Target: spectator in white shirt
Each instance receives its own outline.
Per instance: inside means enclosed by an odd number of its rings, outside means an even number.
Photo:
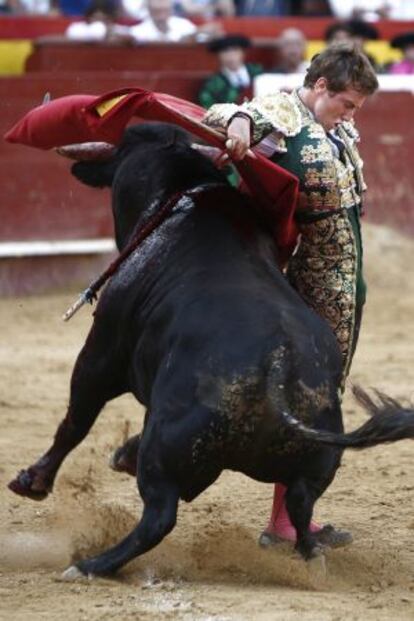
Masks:
[[[115,0],[92,0],[84,14],[84,21],[76,21],[70,24],[65,33],[65,37],[72,40],[92,42],[93,41],[131,41],[130,28],[115,23],[117,16],[117,5]]]
[[[194,23],[185,18],[179,17],[173,15],[173,9],[171,0],[148,0],[147,6],[149,15],[139,24],[130,28],[130,32],[135,41],[140,42],[176,42],[186,40],[194,40],[198,30]]]
[[[351,17],[357,17],[373,21],[379,19],[410,20],[414,20],[414,4],[413,0],[329,0],[332,12],[337,18],[347,19]]]

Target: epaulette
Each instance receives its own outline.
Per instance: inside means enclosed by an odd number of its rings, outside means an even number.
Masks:
[[[360,135],[353,121],[345,121],[341,123],[341,126],[351,141],[352,143],[356,143],[360,142]]]
[[[250,102],[242,105],[240,109],[246,108],[246,112],[251,112],[253,107],[267,120],[277,132],[279,132],[284,136],[289,137],[297,135],[301,131],[302,125],[302,120],[299,108],[291,95],[284,92],[277,91],[272,94],[256,97]]]

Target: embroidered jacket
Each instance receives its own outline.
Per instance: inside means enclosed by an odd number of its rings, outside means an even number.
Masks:
[[[360,235],[359,218],[363,191],[366,189],[362,174],[362,162],[356,146],[359,136],[352,123],[343,123],[331,138],[294,91],[291,95],[277,92],[269,96],[256,98],[240,107],[233,104],[215,105],[206,114],[204,122],[212,126],[226,127],[234,115],[241,110],[253,120],[253,146],[299,178],[299,204],[296,214],[301,235],[299,244],[288,265],[287,276],[290,282],[309,306],[327,321],[336,336],[343,358],[343,383],[348,373],[358,337],[361,310],[365,300],[365,285],[362,274],[362,244]]]
[[[300,188],[299,210],[307,212],[326,212],[361,205],[363,192],[366,188],[362,173],[362,162],[356,146],[360,136],[352,123],[342,123],[332,140],[305,105],[301,101],[296,90],[291,94],[280,92],[254,99],[239,106],[232,104],[213,105],[204,117],[204,122],[211,126],[226,127],[237,112],[243,112],[249,115],[253,122],[252,144],[260,151],[265,152],[274,161],[294,174],[299,178]],[[341,154],[338,144],[343,148]]]

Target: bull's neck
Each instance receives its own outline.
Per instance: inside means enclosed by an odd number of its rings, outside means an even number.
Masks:
[[[168,218],[177,213],[192,210],[195,206],[194,200],[197,195],[224,185],[226,188],[226,185],[220,182],[205,182],[194,186],[182,189],[169,196],[164,192],[151,200],[148,207],[131,223],[124,223],[122,232],[117,230],[117,245],[119,250],[123,252],[132,244],[135,248]],[[136,242],[134,246],[134,239]]]

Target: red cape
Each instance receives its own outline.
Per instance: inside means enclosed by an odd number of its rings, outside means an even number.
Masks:
[[[224,138],[213,134],[210,129],[201,123],[206,110],[195,104],[166,94],[147,91],[139,88],[128,88],[107,93],[101,96],[79,95],[63,97],[49,102],[30,111],[4,136],[7,141],[45,149],[76,143],[94,141],[105,141],[116,144],[120,141],[125,128],[133,117],[139,117],[146,120],[170,122],[179,125],[212,146],[223,148]],[[243,161],[235,163],[247,189],[270,218],[272,230],[282,265],[288,260],[296,244],[298,231],[294,221],[294,216],[298,194],[298,181],[296,177],[259,154],[254,157],[248,155]]]

